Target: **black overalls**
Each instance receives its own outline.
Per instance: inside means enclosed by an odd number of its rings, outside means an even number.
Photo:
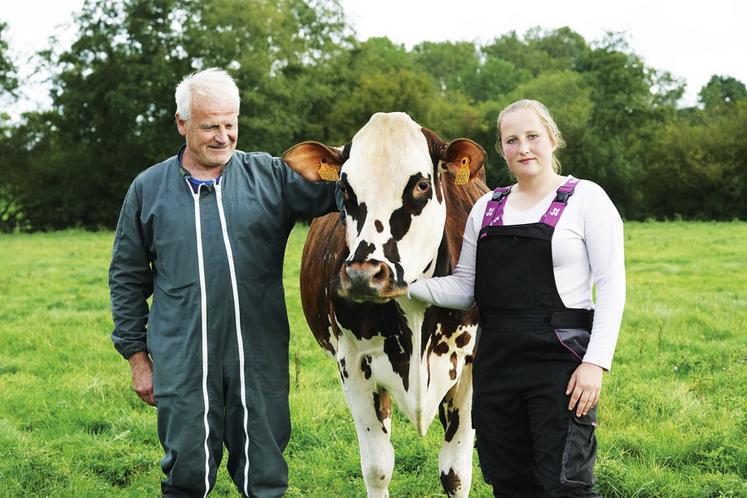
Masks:
[[[511,188],[497,188],[487,207],[477,246],[475,296],[481,315],[481,333],[474,366],[473,424],[476,430],[477,446],[480,463],[486,481],[493,485],[495,496],[534,497],[600,496],[592,491],[596,442],[594,434],[596,407],[580,418],[568,409],[569,397],[565,392],[570,377],[581,361],[589,341],[593,311],[566,308],[558,293],[554,277],[551,244],[554,228],[578,181],[571,177],[559,190],[551,206],[538,223],[503,226],[503,207]]]

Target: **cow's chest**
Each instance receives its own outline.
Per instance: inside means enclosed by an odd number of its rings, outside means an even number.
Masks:
[[[418,316],[404,316],[399,328],[385,327],[379,330],[372,326],[363,334],[358,330],[350,330],[340,324],[341,333],[335,354],[344,388],[382,388],[392,393],[431,392],[436,395],[442,395],[459,377],[464,366],[472,361],[476,325],[460,323],[450,320],[438,321],[427,313],[423,313]]]

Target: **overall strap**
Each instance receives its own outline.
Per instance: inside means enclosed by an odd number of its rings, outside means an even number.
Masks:
[[[503,226],[503,213],[506,199],[511,190],[511,187],[499,187],[494,190],[491,200],[488,201],[482,222],[481,230],[487,226]]]
[[[565,184],[559,187],[556,192],[556,196],[543,216],[541,217],[540,222],[554,228],[559,220],[567,204],[568,199],[572,196],[579,180],[569,175],[568,179]]]

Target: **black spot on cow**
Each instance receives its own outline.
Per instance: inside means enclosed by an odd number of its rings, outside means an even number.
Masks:
[[[458,430],[460,421],[459,409],[453,406],[453,400],[445,398],[439,406],[439,420],[441,423],[445,433],[444,438],[446,442],[450,442]]]
[[[436,265],[433,276],[437,277],[440,276],[446,276],[450,274],[452,270],[448,244],[448,240],[445,233],[443,234],[437,255]]]
[[[357,235],[360,235],[366,219],[367,215],[367,208],[366,203],[360,203],[358,207],[358,213],[359,213],[357,217],[353,218],[356,222]]]
[[[394,372],[401,376],[405,392],[409,387],[409,380],[408,376],[410,361],[413,352],[412,333],[401,309],[395,301],[390,301],[382,304],[365,302],[357,303],[333,296],[332,299],[336,317],[340,325],[351,332],[358,340],[370,339],[376,336],[384,337],[384,352],[391,364]]]
[[[397,241],[391,237],[383,246],[384,255],[385,255],[387,259],[393,263],[396,263],[400,261],[400,256],[398,252]]]
[[[438,407],[438,414],[439,420],[444,430],[446,429],[447,425],[446,415],[445,402],[446,401],[442,400]]]
[[[404,270],[400,262],[400,256],[398,252],[397,242],[394,238],[390,238],[383,246],[384,254],[388,260],[394,264],[395,270],[395,276],[397,284],[403,286],[405,285],[404,278]]]
[[[430,359],[432,355],[442,355],[450,352],[450,339],[461,325],[472,325],[477,323],[478,318],[476,308],[466,311],[462,311],[450,310],[433,306],[431,306],[426,309],[421,330],[421,355],[427,359],[428,366],[427,385],[430,385],[431,374],[430,369]],[[461,336],[462,340],[468,338]]]
[[[341,158],[343,163],[347,161],[349,159],[351,150],[352,150],[352,141],[348,141],[343,147],[342,153],[341,154]]]
[[[350,377],[346,369],[346,363],[345,358],[341,358],[338,363],[339,370],[342,382],[344,383],[346,378]]]
[[[372,375],[371,362],[371,355],[364,355],[361,360],[361,369],[364,375],[365,379],[370,379]]]
[[[364,261],[373,253],[375,249],[375,245],[373,243],[369,243],[365,241],[361,241],[355,251],[353,255],[352,261],[359,262]]]
[[[450,468],[448,474],[442,471],[440,475],[440,479],[443,487],[446,492],[450,495],[454,494],[461,486],[461,480],[455,472],[453,468]]]
[[[339,184],[343,194],[343,204],[346,214],[356,222],[356,226],[357,234],[359,235],[365,223],[367,215],[367,207],[365,203],[358,203],[357,197],[354,190],[351,187],[347,179],[347,175],[343,173],[339,182]]]
[[[424,274],[428,272],[428,271],[431,267],[433,263],[433,260],[431,260],[427,265],[423,271]]]
[[[435,354],[439,356],[448,353],[449,349],[449,347],[448,343],[444,341],[440,341],[433,347],[431,351]]]
[[[458,358],[456,352],[452,352],[451,356],[450,354],[450,359],[451,367],[449,371],[449,376],[451,380],[455,380],[457,375],[457,366]]]
[[[470,342],[472,337],[470,333],[465,331],[456,338],[455,343],[458,348],[462,348]]]
[[[433,306],[427,308],[425,314],[421,332],[421,344],[424,349],[420,354],[425,354],[425,349],[430,340],[429,353],[438,347],[442,354],[444,353],[443,346],[440,346],[442,338],[450,339],[461,325],[470,325],[476,323],[477,316],[474,316],[474,322],[470,324],[473,313],[472,310],[464,311],[449,310]],[[467,339],[464,345],[468,342],[468,338],[464,337],[461,339]],[[440,323],[440,330],[437,329]]]
[[[449,412],[448,419],[448,427],[445,433],[444,437],[445,441],[450,442],[453,438],[455,434],[459,427],[460,420],[458,408],[453,408],[453,410]]]
[[[395,263],[395,275],[396,281],[399,286],[403,286],[405,285],[404,278],[404,270],[401,264],[402,263]]]
[[[411,332],[408,329],[403,333],[387,336],[384,345],[384,351],[392,366],[394,372],[398,374],[402,378],[404,391],[408,391],[409,387],[409,367],[413,349]]]
[[[424,180],[430,180],[431,177],[426,178],[419,174],[414,174],[409,179],[403,191],[402,198],[402,206],[394,211],[390,217],[390,226],[392,237],[396,240],[401,240],[408,231],[412,221],[412,217],[420,215],[425,206],[432,197],[432,189],[430,189],[423,195],[415,196],[413,190],[417,183]]]
[[[381,221],[379,220],[375,220],[375,226],[376,230],[378,233],[382,233],[384,229],[384,227]]]
[[[397,240],[401,240],[409,229],[411,222],[411,215],[403,208],[399,208],[394,211],[390,217],[390,227],[392,236]]]
[[[432,162],[433,172],[434,178],[439,179],[438,170],[439,164],[444,154],[447,144],[436,134],[432,131],[426,128],[420,128],[425,137],[428,145],[429,152]],[[438,202],[442,202],[442,195],[441,182],[436,180],[434,187],[435,188]]]

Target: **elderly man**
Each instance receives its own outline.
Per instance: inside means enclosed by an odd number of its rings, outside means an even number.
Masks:
[[[157,407],[159,437],[165,452],[161,465],[166,477],[161,486],[164,496],[205,496],[212,489],[225,444],[229,453],[227,469],[244,497],[280,497],[287,488],[287,467],[282,454],[290,436],[288,358],[289,331],[282,284],[283,255],[288,235],[298,217],[315,217],[335,209],[334,183],[307,183],[280,160],[265,153],[247,153],[236,150],[240,92],[231,77],[223,70],[209,69],[188,76],[176,87],[176,124],[186,143],[176,155],[145,170],[134,180],[125,197],[116,232],[109,278],[114,323],[113,342],[119,353],[131,362],[133,388],[142,400]],[[146,300],[153,295],[150,311]]]

